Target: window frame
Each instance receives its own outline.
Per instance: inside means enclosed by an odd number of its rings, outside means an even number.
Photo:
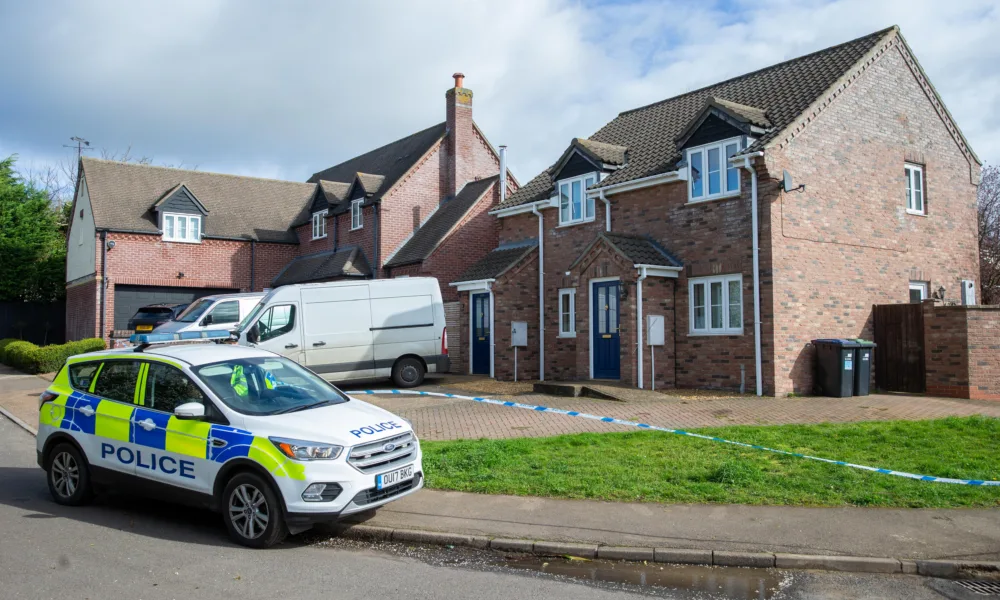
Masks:
[[[177,242],[182,243],[201,243],[203,235],[202,220],[202,215],[183,213],[164,213],[161,215],[162,235],[163,241]],[[185,237],[182,238],[177,235],[178,231],[177,227],[179,219],[185,219]],[[192,231],[192,223],[196,223],[197,236],[194,238],[187,237]],[[171,222],[168,236],[168,218]]]
[[[328,213],[328,208],[314,213],[312,215],[312,240],[322,239],[327,237],[326,224]]]
[[[908,214],[926,216],[927,212],[926,189],[926,180],[923,165],[909,162],[904,162],[904,166],[906,198],[906,211]],[[914,191],[918,191],[920,196],[920,209],[913,208]],[[915,190],[914,182],[919,180],[919,190]]]
[[[356,199],[351,201],[351,231],[358,230],[363,228],[363,207],[364,199]]]
[[[107,400],[128,405],[137,405],[135,396],[142,372],[142,365],[146,362],[137,358],[130,357],[126,358],[104,358],[99,369],[95,374],[90,386],[88,393],[98,397],[102,400]],[[101,393],[97,388],[98,384],[101,383],[101,377],[108,373],[106,372],[112,365],[125,364],[132,363],[138,367],[135,374],[135,378],[132,384],[132,395],[131,399],[125,400],[110,397]]]
[[[908,293],[918,289],[921,293],[921,302],[929,298],[930,290],[930,281],[924,281],[910,280],[908,284]],[[912,304],[912,298],[908,298],[908,302]]]
[[[259,342],[261,343],[279,338],[284,335],[294,332],[296,328],[297,309],[295,303],[288,303],[284,304],[277,304],[269,306],[261,312],[260,317],[254,322],[257,326],[260,337]],[[260,331],[260,323],[269,315],[273,315],[274,309],[283,307],[289,307],[289,320],[282,328],[291,324],[291,329],[270,336],[265,338],[264,336],[273,332],[274,330],[269,328],[267,333]]]
[[[688,180],[687,187],[688,203],[695,203],[726,198],[739,197],[742,192],[742,179],[739,167],[730,167],[729,158],[726,154],[726,147],[735,144],[737,153],[744,149],[746,141],[745,136],[737,136],[701,145],[686,148],[684,157],[688,167]],[[714,194],[709,193],[709,182],[708,153],[712,150],[719,150],[720,162],[719,176],[720,180],[720,191]],[[695,181],[691,155],[697,153],[701,155],[701,172],[702,194],[698,196],[693,195]],[[728,174],[730,168],[735,168],[737,174],[736,189],[730,189],[728,185]]]
[[[224,324],[239,323],[241,319],[239,318],[240,310],[240,304],[239,300],[221,300],[215,304],[210,309],[201,319],[202,320],[209,316],[213,316],[211,325]],[[233,304],[236,304],[236,314],[237,318],[236,321],[226,321],[221,323],[216,320],[214,315],[218,309],[224,306],[228,306]]]
[[[576,288],[564,288],[558,290],[558,314],[559,322],[558,337],[563,338],[575,338],[577,334],[575,325],[576,323]],[[563,307],[563,297],[569,297],[569,330],[565,330],[563,326],[563,319],[566,314]]]
[[[689,309],[688,313],[689,335],[696,336],[743,335],[745,323],[743,277],[743,273],[733,273],[724,275],[688,278],[688,301]],[[739,305],[740,309],[740,327],[732,327],[730,323],[730,303],[729,284],[734,281],[738,282],[740,293]],[[712,308],[711,285],[715,283],[720,283],[722,290],[720,309],[722,316],[722,327],[712,327]],[[705,312],[705,328],[695,328],[695,312],[697,307],[694,302],[694,290],[697,285],[704,286],[703,305]]]
[[[601,181],[600,172],[593,171],[577,176],[558,180],[555,184],[555,188],[557,203],[557,210],[559,217],[559,226],[569,226],[596,221],[596,198],[588,198],[586,180],[593,179],[591,185],[595,185]],[[572,212],[573,208],[572,189],[574,183],[579,183],[581,190],[581,205],[580,218],[572,219]],[[563,213],[561,189],[564,185],[568,188],[567,205],[570,218],[563,220]],[[587,216],[588,208],[592,209],[591,214]]]

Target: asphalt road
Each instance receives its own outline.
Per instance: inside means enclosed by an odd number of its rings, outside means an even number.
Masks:
[[[118,495],[101,498],[93,505],[81,508],[60,507],[50,500],[43,473],[35,464],[34,437],[0,416],[0,596],[5,599],[227,598],[272,600],[277,597],[314,598],[478,598],[624,599],[654,596],[670,598],[850,598],[871,597],[916,600],[940,599],[921,578],[898,576],[887,577],[743,570],[713,572],[708,575],[710,595],[682,583],[682,590],[594,582],[594,569],[583,569],[578,579],[539,574],[529,563],[511,569],[497,554],[347,543],[319,533],[306,534],[268,551],[248,550],[228,542],[220,516],[146,499]],[[674,582],[695,581],[697,573],[678,572]],[[609,565],[629,579],[630,567]],[[650,571],[641,578],[647,582],[659,575]]]

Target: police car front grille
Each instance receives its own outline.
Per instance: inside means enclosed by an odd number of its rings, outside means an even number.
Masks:
[[[348,456],[348,463],[363,473],[372,473],[412,462],[415,458],[418,443],[412,433],[408,432],[393,437],[353,447]],[[396,446],[390,451],[386,452],[384,448],[388,443]]]
[[[360,492],[352,499],[355,505],[361,506],[385,500],[409,491],[417,486],[422,478],[422,473],[416,473],[413,478],[382,489],[372,488]]]

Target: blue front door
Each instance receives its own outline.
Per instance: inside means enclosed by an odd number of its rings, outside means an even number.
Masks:
[[[473,294],[471,298],[472,312],[472,373],[490,375],[490,368],[491,320],[489,294]]]
[[[620,317],[619,294],[620,282],[616,281],[594,283],[592,292],[593,304],[593,377],[599,379],[620,379],[620,374]]]

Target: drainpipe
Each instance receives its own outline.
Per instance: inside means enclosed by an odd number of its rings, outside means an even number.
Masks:
[[[102,339],[107,339],[105,330],[106,322],[106,277],[107,269],[106,265],[107,249],[107,231],[101,231],[101,270],[100,317],[100,333]]]
[[[378,237],[379,221],[379,205],[376,201],[373,205],[373,253],[374,262],[373,271],[373,279],[379,279],[379,241]]]
[[[642,390],[644,386],[643,377],[643,334],[644,330],[643,323],[643,311],[642,304],[643,298],[642,294],[643,288],[643,281],[647,276],[646,267],[641,267],[639,276],[637,282],[637,292],[636,296],[637,308],[636,314],[637,318],[638,362],[638,387]]]
[[[538,217],[538,237],[539,259],[539,366],[540,370],[539,377],[539,381],[544,381],[545,377],[544,318],[544,218],[542,214],[538,209],[537,205],[532,205],[532,213]]]
[[[756,386],[756,395],[762,396],[762,368],[760,294],[759,269],[759,234],[758,211],[758,179],[757,172],[751,164],[751,156],[762,156],[761,152],[752,155],[744,156],[743,168],[749,171],[751,178],[752,243],[753,287],[754,315],[755,372]]]
[[[599,189],[599,199],[603,202],[605,206],[606,224],[606,232],[611,232],[611,205],[610,201],[606,198],[605,194],[604,189]]]
[[[250,290],[251,292],[255,291],[255,240],[251,238],[250,243]]]
[[[334,214],[333,221],[333,249],[335,252],[338,248],[339,234],[339,214]]]

